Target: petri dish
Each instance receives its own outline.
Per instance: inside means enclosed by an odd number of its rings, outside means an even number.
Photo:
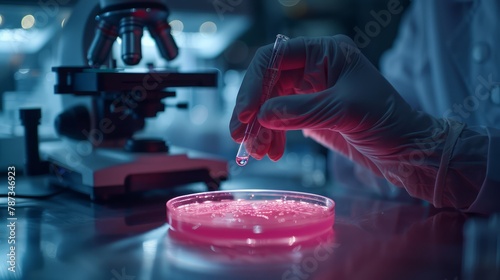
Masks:
[[[201,243],[222,246],[249,246],[253,247],[262,246],[290,246],[309,242],[333,231],[335,211],[335,204],[332,199],[319,195],[301,192],[274,190],[230,190],[199,193],[181,196],[172,199],[167,202],[167,217],[170,229],[175,236],[196,243]]]

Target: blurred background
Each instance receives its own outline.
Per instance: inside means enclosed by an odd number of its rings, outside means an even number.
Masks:
[[[151,66],[158,68],[169,68],[181,71],[192,71],[217,68],[220,72],[220,81],[218,89],[178,89],[177,102],[184,101],[189,103],[189,110],[168,109],[156,118],[147,120],[147,127],[139,134],[160,136],[172,144],[217,155],[228,160],[232,177],[253,173],[293,174],[301,179],[303,185],[312,187],[324,185],[328,180],[327,151],[312,141],[303,137],[301,132],[289,131],[286,152],[282,160],[276,163],[264,159],[260,164],[251,164],[243,170],[234,165],[234,157],[238,148],[229,135],[228,125],[237,93],[246,69],[259,46],[272,43],[278,32],[292,37],[303,36],[330,36],[341,33],[355,38],[362,52],[376,65],[384,51],[390,48],[397,33],[400,19],[409,5],[409,0],[200,0],[166,1],[170,9],[169,21],[172,28],[172,33],[180,49],[179,57],[168,63],[161,58],[152,39],[146,31],[142,39],[143,59],[137,68]],[[55,77],[50,68],[56,66],[86,66],[86,52],[93,37],[98,6],[98,0],[14,0],[0,2],[0,168],[14,164],[21,165],[23,160],[22,129],[17,110],[24,107],[42,107],[42,119],[39,127],[41,141],[57,139],[53,124],[55,117],[67,106],[86,101],[84,97],[63,97],[54,94]],[[119,67],[124,67],[119,58],[120,39],[115,42],[113,51]],[[398,11],[385,18],[379,11]]]

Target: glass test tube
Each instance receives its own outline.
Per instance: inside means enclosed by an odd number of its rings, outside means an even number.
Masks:
[[[260,107],[270,96],[273,88],[279,76],[280,70],[280,65],[283,55],[284,48],[283,43],[289,39],[286,35],[278,34],[275,41],[270,59],[263,80],[263,89],[260,103]],[[248,162],[250,154],[248,149],[255,143],[255,137],[258,136],[261,126],[258,121],[256,115],[247,126],[243,139],[239,147],[236,157],[236,163],[240,166],[245,166]]]

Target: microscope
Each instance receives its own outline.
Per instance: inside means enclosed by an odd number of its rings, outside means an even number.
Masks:
[[[58,142],[41,145],[42,158],[50,164],[50,172],[56,183],[88,195],[94,200],[106,200],[116,196],[156,189],[163,189],[185,184],[199,182],[205,183],[209,190],[218,190],[221,181],[228,177],[227,162],[213,156],[169,146],[162,138],[138,138],[133,135],[145,127],[145,119],[154,117],[167,108],[162,99],[176,97],[175,87],[217,87],[218,71],[196,72],[190,73],[160,70],[150,66],[147,70],[119,69],[111,56],[113,44],[117,38],[121,38],[121,59],[126,65],[135,66],[142,60],[141,40],[144,28],[149,31],[162,57],[168,61],[175,59],[179,52],[168,22],[169,10],[163,0],[101,0],[96,18],[97,27],[86,56],[88,66],[68,66],[52,67],[56,77],[54,89],[56,94],[91,98],[91,106],[75,105],[64,110],[55,120],[56,131],[63,139],[70,139],[71,145],[63,145]],[[187,104],[179,103],[174,106],[180,109],[187,109]],[[72,52],[70,48],[61,52]]]

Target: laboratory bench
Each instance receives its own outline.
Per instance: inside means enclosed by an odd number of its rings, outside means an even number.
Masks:
[[[464,279],[462,265],[464,252],[463,229],[468,219],[477,218],[454,210],[438,210],[424,203],[404,202],[343,193],[336,186],[312,187],[306,188],[289,178],[274,178],[268,175],[235,178],[222,183],[222,190],[251,188],[286,189],[320,194],[333,198],[336,204],[333,234],[308,246],[272,249],[244,247],[240,248],[223,248],[215,246],[194,246],[171,236],[166,218],[166,203],[169,198],[194,191],[204,191],[204,186],[195,184],[162,192],[154,192],[107,203],[92,203],[86,196],[67,190],[45,199],[16,199],[15,212],[16,221],[15,234],[16,244],[15,259],[16,273],[7,270],[9,249],[6,226],[2,225],[0,279],[74,280],[85,279],[127,280],[162,279],[285,279],[295,280],[316,279]],[[18,180],[17,192],[21,193],[24,185],[44,184],[43,176],[33,180]],[[6,197],[1,197],[1,220],[8,225]]]

